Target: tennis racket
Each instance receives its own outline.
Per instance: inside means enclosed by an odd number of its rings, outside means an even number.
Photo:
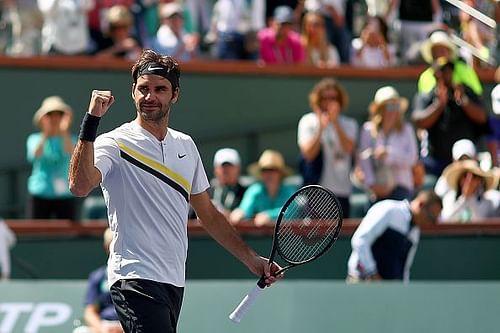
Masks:
[[[335,242],[339,234],[342,224],[342,210],[339,202],[333,192],[318,185],[308,185],[295,192],[287,201],[282,208],[275,225],[271,253],[269,257],[269,264],[273,263],[277,252],[286,265],[274,274],[277,275],[293,267],[307,263],[315,260],[325,253]],[[266,286],[264,275],[229,316],[233,322],[239,323],[259,295]]]

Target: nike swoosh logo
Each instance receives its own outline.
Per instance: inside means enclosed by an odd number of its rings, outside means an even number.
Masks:
[[[161,67],[152,67],[150,64],[147,69],[149,71],[160,70],[164,69]]]
[[[178,158],[181,159],[185,157],[187,155],[185,154],[177,154]]]

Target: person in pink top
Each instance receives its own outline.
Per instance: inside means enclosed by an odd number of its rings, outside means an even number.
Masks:
[[[260,47],[260,60],[267,64],[294,64],[303,63],[305,59],[305,52],[300,40],[300,35],[296,32],[292,30],[294,17],[292,8],[285,6],[279,6],[274,11],[273,19],[270,27],[259,31],[258,36]]]

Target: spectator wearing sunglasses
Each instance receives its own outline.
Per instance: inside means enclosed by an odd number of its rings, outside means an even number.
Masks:
[[[303,115],[298,124],[298,144],[300,151],[300,171],[305,185],[310,184],[319,184],[333,191],[337,196],[342,207],[344,218],[350,217],[350,207],[349,198],[353,189],[349,177],[358,134],[358,124],[354,119],[345,115],[348,102],[348,95],[344,88],[333,78],[324,78],[313,87],[309,95],[309,104],[312,111]]]
[[[401,200],[405,199],[412,200],[414,193],[413,167],[418,161],[418,148],[416,136],[413,126],[405,120],[404,115],[408,106],[408,100],[400,95],[394,87],[386,86],[377,90],[373,102],[369,105],[370,119],[364,123],[360,132],[360,141],[357,153],[357,166],[354,177],[368,193],[372,203],[384,199]]]
[[[28,191],[30,195],[29,216],[35,219],[47,219],[54,218],[75,220],[77,216],[77,199],[69,192],[68,174],[70,158],[77,140],[75,135],[70,134],[70,128],[72,120],[72,109],[60,96],[51,96],[44,99],[43,103],[33,116],[33,124],[41,130],[29,135],[26,142],[28,162],[32,165],[32,172],[28,179]]]

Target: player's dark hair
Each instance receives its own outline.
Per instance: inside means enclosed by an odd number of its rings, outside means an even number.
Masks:
[[[154,51],[149,49],[144,49],[139,58],[136,62],[132,67],[131,71],[133,83],[136,85],[140,70],[148,64],[156,64],[160,65],[165,68],[169,75],[174,80],[171,80],[172,86],[174,90],[179,86],[180,71],[180,67],[177,61],[173,57],[159,54]]]

